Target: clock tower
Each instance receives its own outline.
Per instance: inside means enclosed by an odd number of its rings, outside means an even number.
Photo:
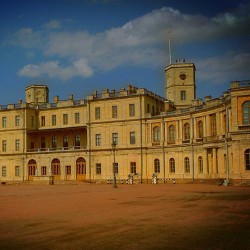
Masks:
[[[196,97],[195,73],[195,65],[192,63],[186,63],[184,59],[183,61],[178,60],[175,64],[168,65],[165,69],[166,94],[166,99],[172,101],[176,107],[177,108],[183,108],[190,107],[192,103],[192,102]]]
[[[29,103],[35,104],[48,103],[49,101],[49,90],[47,86],[45,85],[31,85],[27,87],[26,87],[25,91],[26,95],[26,102]]]

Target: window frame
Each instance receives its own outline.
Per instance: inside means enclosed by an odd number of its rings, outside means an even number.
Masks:
[[[20,151],[20,139],[16,139],[15,142],[15,151]]]
[[[159,126],[155,126],[153,129],[153,142],[160,142],[161,138],[161,128]]]
[[[77,111],[74,115],[75,120],[75,124],[80,124],[80,113],[78,112]]]
[[[118,109],[117,105],[112,105],[112,118],[117,118],[118,116]]]
[[[129,117],[134,117],[135,115],[135,105],[136,104],[132,103],[130,104],[129,105]]]
[[[130,134],[130,145],[132,145],[136,144],[136,136],[135,131],[131,131]]]
[[[101,112],[100,107],[95,107],[95,120],[99,120],[101,117]]]
[[[190,164],[190,162],[189,157],[185,157],[184,160],[184,172],[187,173],[191,173]]]
[[[186,90],[181,90],[180,95],[180,99],[181,101],[185,101],[186,99]]]
[[[101,134],[95,134],[95,138],[96,146],[101,146]]]
[[[249,125],[250,123],[250,101],[245,101],[242,105],[242,124],[245,125]]]
[[[63,114],[63,125],[68,125],[68,114]]]
[[[102,168],[101,163],[96,163],[96,175],[101,175],[102,173]]]
[[[52,119],[51,117],[52,121],[52,126],[56,126],[56,115],[54,114],[52,114]]]
[[[136,168],[136,162],[130,162],[130,173],[132,174],[136,174],[137,173]]]
[[[203,165],[203,158],[204,157],[200,156],[198,158],[198,171],[201,175],[202,174],[204,170]]]
[[[20,126],[20,115],[16,115],[15,118],[15,126],[18,127]]]
[[[5,116],[3,117],[2,118],[2,127],[5,128],[7,127],[7,117]]]
[[[245,165],[245,169],[246,171],[250,171],[250,149],[246,149],[244,153]]]
[[[169,167],[170,173],[175,173],[175,160],[172,156],[169,160]]]
[[[118,145],[118,133],[112,133],[112,143],[116,143],[114,144]]]
[[[158,173],[159,175],[160,171],[160,161],[157,157],[155,160],[154,158],[154,173]]]

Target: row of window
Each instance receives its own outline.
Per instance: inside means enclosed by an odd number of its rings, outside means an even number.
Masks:
[[[78,158],[76,162],[77,174],[86,174],[86,162],[82,157]],[[60,175],[60,161],[57,159],[53,159],[51,165],[51,170],[53,175]],[[35,160],[30,160],[28,164],[29,168],[29,175],[36,175],[37,165]],[[244,154],[245,158],[245,168],[246,170],[250,170],[250,149],[246,149]],[[176,168],[175,159],[170,157],[169,162],[169,171],[170,173],[174,173],[176,172]],[[185,173],[190,173],[190,161],[188,157],[184,157],[184,169]],[[160,160],[155,158],[154,163],[154,173],[159,173],[161,172],[160,167]],[[200,155],[198,158],[198,171],[199,173],[203,173],[203,159]],[[137,173],[136,162],[130,162],[130,173],[136,174]],[[99,175],[102,173],[102,167],[101,163],[96,163],[96,174]],[[7,168],[6,166],[2,166],[2,177],[6,177],[7,175]],[[47,167],[42,165],[41,170],[41,175],[47,175]],[[20,176],[20,166],[15,166],[15,176]],[[65,169],[67,175],[71,175],[71,166],[66,166]],[[118,163],[115,163],[115,173],[119,173]]]
[[[15,176],[17,177],[21,175],[20,166],[15,166]],[[2,177],[6,177],[7,175],[7,167],[6,166],[2,166],[2,174],[1,172]]]
[[[189,173],[191,172],[190,165],[190,159],[187,157],[185,157],[184,160],[184,171],[185,173]],[[176,171],[175,160],[174,158],[170,158],[169,161],[169,172],[171,173],[175,173]],[[160,173],[160,161],[159,159],[155,159],[154,162],[154,173]],[[198,171],[199,173],[203,173],[203,159],[200,155],[198,158]]]
[[[7,150],[7,140],[2,140],[2,152],[6,152]],[[16,139],[15,142],[15,151],[20,151],[20,139]]]
[[[54,113],[51,117],[51,124],[52,126],[56,126],[57,124],[57,115],[55,114]],[[74,113],[74,120],[75,124],[80,124],[80,113]],[[68,125],[69,120],[68,115],[69,114],[63,114],[63,125]],[[41,125],[42,127],[46,126],[46,118],[45,116],[41,116]]]
[[[135,131],[131,131],[133,132],[130,132],[130,143],[131,145],[136,143],[136,135]],[[95,142],[96,146],[101,146],[101,134],[96,134],[95,137]],[[118,133],[112,133],[112,142],[116,145],[118,145]]]
[[[170,143],[174,143],[176,140],[176,128],[174,125],[170,125],[168,128],[168,142]],[[190,122],[189,124],[188,122],[183,125],[183,139],[186,140],[190,140],[191,131],[190,128]],[[216,125],[216,118],[215,114],[211,115],[210,114],[211,120],[211,124],[210,122],[211,128],[211,136],[215,136],[217,134]],[[159,142],[161,138],[160,126],[157,126],[153,128],[153,141],[155,142]],[[197,124],[197,138],[203,138],[203,132],[204,130],[202,121],[198,121]],[[226,128],[224,126],[224,128],[226,132]],[[224,124],[225,124],[226,127],[226,121]]]
[[[74,138],[74,147],[80,147],[81,145],[81,138],[79,134],[76,134]],[[64,149],[67,149],[69,146],[69,138],[66,134],[63,138],[62,144]],[[58,141],[56,136],[52,136],[51,139],[51,148],[57,148],[58,144]],[[45,149],[46,147],[46,142],[45,137],[42,137],[40,143],[40,147],[41,149]],[[31,144],[30,148],[33,149],[36,147],[32,141]]]
[[[135,115],[135,104],[129,104],[129,115],[130,117],[134,117]],[[112,108],[112,118],[118,118],[118,107],[117,105],[113,105]],[[101,119],[101,108],[99,107],[95,107],[95,118],[96,120]]]
[[[20,115],[16,115],[15,118],[15,126],[18,127],[20,126]],[[5,128],[7,127],[7,117],[2,117],[2,127]]]

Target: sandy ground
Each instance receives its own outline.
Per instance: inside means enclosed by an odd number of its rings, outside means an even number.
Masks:
[[[117,189],[112,188],[112,185],[102,184],[82,184],[78,185],[56,185],[52,186],[38,185],[22,185],[16,186],[12,185],[0,186],[0,249],[125,249],[250,249],[250,187],[221,186],[201,184],[157,184],[119,185]]]

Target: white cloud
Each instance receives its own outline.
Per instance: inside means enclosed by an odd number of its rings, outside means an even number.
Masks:
[[[39,47],[47,58],[53,57],[58,57],[60,61],[65,60],[74,62],[71,66],[65,67],[60,66],[58,61],[50,61],[36,65],[27,65],[19,71],[19,75],[45,74],[62,79],[68,79],[74,76],[90,77],[93,73],[93,69],[88,65],[94,65],[96,71],[101,71],[110,70],[125,64],[136,65],[146,65],[161,66],[168,62],[168,33],[170,29],[176,47],[193,43],[213,41],[230,37],[244,37],[248,31],[250,24],[250,17],[247,10],[250,10],[250,5],[246,5],[231,13],[224,13],[212,18],[199,15],[190,15],[184,14],[177,10],[165,7],[161,9],[155,10],[143,16],[133,20],[120,27],[111,29],[95,34],[91,34],[85,31],[64,31],[60,32],[53,30],[47,30],[48,33],[36,32],[28,28],[20,30],[15,37],[15,42],[27,48],[34,47]],[[217,57],[203,61],[201,67],[207,63],[212,66],[221,64],[221,60]],[[60,23],[56,20],[51,20],[46,25],[51,28],[55,29],[60,27]],[[30,72],[34,69],[34,73]],[[215,72],[218,72],[215,67]]]
[[[45,75],[50,77],[51,78],[57,78],[62,80],[65,81],[78,76],[86,78],[92,76],[93,72],[93,71],[88,64],[86,59],[82,58],[73,62],[72,66],[63,67],[59,65],[59,61],[52,61],[44,62],[38,65],[31,64],[24,66],[21,70],[17,71],[19,76],[32,77],[30,78],[43,76]]]

